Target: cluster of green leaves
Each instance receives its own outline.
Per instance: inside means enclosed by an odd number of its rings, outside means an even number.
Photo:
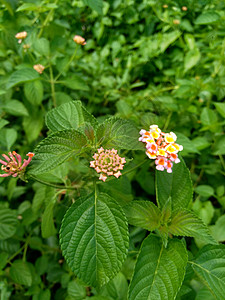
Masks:
[[[13,178],[0,179],[0,228],[0,263],[1,271],[0,292],[3,299],[74,299],[148,299],[149,295],[154,299],[222,299],[224,294],[223,266],[224,262],[224,246],[215,243],[225,241],[224,145],[225,92],[224,85],[225,71],[223,64],[225,47],[224,36],[224,1],[196,0],[179,1],[99,0],[52,1],[22,0],[1,1],[0,21],[1,25],[0,40],[0,137],[0,146],[2,153],[13,149],[23,154],[35,150],[35,157],[27,175],[29,184],[22,183]],[[169,130],[176,132],[179,143],[184,146],[183,156],[191,172],[189,173],[183,161],[173,168],[173,175],[157,172],[155,179],[144,153],[141,143],[137,142],[138,137],[137,128],[147,128],[152,124],[158,124],[164,131]],[[96,192],[93,191],[93,183],[97,178],[94,170],[90,170],[89,163],[91,156],[101,144],[105,148],[117,148],[129,161],[121,178],[96,184]],[[76,45],[72,39],[76,33],[86,38],[86,46]],[[15,33],[26,30],[28,37],[19,45],[15,38]],[[42,64],[46,69],[39,75],[32,67],[36,64]],[[61,245],[67,263],[63,259],[57,236],[60,229]],[[190,175],[194,184],[194,201],[192,201],[192,189]],[[128,227],[126,219],[129,223],[129,248],[128,243]],[[32,178],[39,182],[32,183]]]

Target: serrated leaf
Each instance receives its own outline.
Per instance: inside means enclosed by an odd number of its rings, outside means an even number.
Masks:
[[[41,81],[39,80],[35,80],[37,81],[28,82],[24,84],[24,92],[27,99],[31,104],[36,105],[40,105],[43,99],[43,86]]]
[[[15,213],[13,210],[6,208],[1,208],[0,213],[0,238],[1,240],[9,238],[14,235],[17,229],[18,221]]]
[[[220,19],[220,15],[215,12],[211,11],[209,12],[205,12],[198,16],[196,20],[195,19],[195,24],[199,25],[210,24],[215,22],[219,20]]]
[[[60,232],[60,241],[63,254],[66,259],[68,264],[74,273],[86,283],[95,286],[101,286],[108,282],[120,269],[126,257],[128,246],[128,227],[126,219],[122,209],[117,202],[106,194],[96,194],[80,198],[71,206],[65,215],[62,224]]]
[[[141,300],[146,299],[157,300],[161,299],[166,300],[171,300],[175,299],[177,293],[182,283],[185,274],[185,270],[187,262],[187,252],[183,244],[180,240],[174,239],[169,241],[166,249],[164,247],[160,238],[151,234],[143,242],[139,253],[134,272],[129,289],[129,300]]]
[[[124,208],[125,213],[128,219],[129,224],[143,228],[147,230],[152,231],[159,227],[160,223],[161,213],[157,206],[155,206],[152,202],[148,201],[133,201],[126,206]]]
[[[216,241],[211,236],[207,227],[197,215],[190,211],[182,209],[173,212],[171,217],[171,221],[168,225],[169,232],[174,235],[179,236],[185,236],[194,237],[202,240],[208,243],[215,244],[216,244]]]
[[[24,69],[20,69],[12,73],[9,78],[6,86],[7,88],[8,89],[18,84],[35,80],[39,78],[39,74],[34,69],[30,68],[22,68]]]
[[[107,119],[104,123],[99,125],[97,129],[97,140],[98,144],[102,146],[104,148],[110,148],[115,147],[116,149],[139,150],[145,150],[145,149],[141,142],[138,141],[139,135],[138,131],[132,122],[129,121],[116,118],[109,118],[111,119]]]
[[[172,205],[172,209],[183,208],[187,208],[189,204],[192,199],[192,183],[189,170],[187,168],[182,158],[180,158],[181,162],[177,164],[174,164],[173,168],[173,172],[170,174],[165,171],[156,171],[156,197],[159,207],[163,207],[168,198],[171,197]]]
[[[31,170],[30,168],[30,173],[34,174],[38,174],[42,173],[47,172],[55,168],[74,155],[79,155],[82,150],[87,144],[87,140],[85,136],[81,133],[75,130],[66,130],[62,131],[56,132],[50,135],[46,138],[36,147],[34,151],[35,155],[32,161]]]
[[[94,126],[98,123],[97,122],[95,118],[89,113],[87,111],[82,105],[83,104],[79,101],[73,101],[61,105],[58,107],[48,112],[46,118],[46,124],[50,130],[55,131],[57,131],[67,129],[77,129],[81,126],[85,124],[85,122],[88,122]]]
[[[103,0],[83,0],[84,4],[88,5],[90,8],[96,11],[101,15],[102,14],[103,4]]]
[[[195,272],[208,289],[209,289],[216,299],[219,300],[224,299],[225,291],[225,276],[224,278],[225,270],[225,245],[207,245],[201,249],[194,262],[190,262]]]
[[[26,108],[23,103],[17,100],[10,100],[9,102],[8,100],[4,106],[2,106],[3,110],[4,110],[8,113],[14,116],[28,116],[28,112]]]
[[[10,269],[10,271],[9,273],[12,280],[19,284],[21,284],[27,286],[31,286],[32,282],[32,274],[28,264],[27,263],[22,261],[23,260],[18,260],[14,261]]]

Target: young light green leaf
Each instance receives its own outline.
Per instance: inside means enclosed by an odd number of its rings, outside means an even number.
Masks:
[[[89,87],[84,79],[77,75],[74,75],[61,81],[62,84],[69,88],[74,90],[89,91]]]
[[[160,52],[163,53],[175,40],[179,38],[182,33],[180,31],[176,30],[177,31],[173,31],[169,33],[164,33],[162,37],[162,41],[160,43]]]
[[[30,173],[35,174],[33,175],[42,173],[47,172],[55,168],[74,155],[79,155],[80,153],[87,144],[87,140],[85,136],[81,133],[75,130],[66,130],[62,131],[56,132],[50,135],[46,138],[36,147],[34,151],[35,155],[32,161],[32,164],[30,168]]]
[[[216,109],[220,115],[224,118],[225,118],[225,103],[214,103],[214,104],[216,108]]]
[[[112,299],[123,300],[127,299],[128,283],[126,278],[122,272],[119,272],[112,280],[103,287],[101,289],[100,294],[106,297],[108,298],[106,299]]]
[[[26,134],[27,139],[29,143],[30,143],[37,139],[38,135],[39,135],[44,123],[43,121],[44,115],[43,117],[43,112],[38,109],[38,108],[33,106],[33,110],[29,110],[29,115],[28,117],[24,117],[23,122],[23,127]]]
[[[128,219],[129,224],[143,228],[147,230],[152,231],[159,227],[160,223],[161,213],[157,206],[155,206],[152,202],[148,201],[133,201],[123,208]]]
[[[1,240],[10,238],[10,237],[14,235],[17,229],[18,221],[16,215],[14,211],[8,208],[1,208],[0,211],[0,238]]]
[[[214,155],[225,155],[225,137],[223,134],[222,136],[218,136],[215,143],[214,148],[213,156]]]
[[[220,242],[224,242],[225,240],[225,215],[222,215],[222,216],[218,218],[215,224],[216,225],[213,225],[209,227],[213,237],[214,237],[216,241]]]
[[[224,299],[225,291],[225,279],[224,275],[225,271],[225,245],[207,245],[201,249],[197,256],[195,260],[190,262],[195,272],[208,289],[209,289],[216,299],[219,300]]]
[[[81,300],[86,298],[86,291],[85,286],[80,284],[78,280],[73,280],[68,283],[67,291],[69,296],[72,298],[70,299],[76,299]]]
[[[34,69],[30,68],[22,68],[24,69],[20,69],[12,73],[8,80],[7,85],[6,84],[7,89],[8,89],[18,84],[25,82],[27,82],[35,80],[39,78],[39,74]]]
[[[197,238],[211,244],[216,244],[216,242],[211,236],[207,227],[202,221],[199,217],[192,212],[184,209],[180,209],[173,212],[171,217],[171,221],[168,225],[169,232],[174,235],[179,236],[188,236]]]
[[[43,238],[47,238],[55,234],[56,232],[55,226],[54,225],[53,214],[53,210],[55,202],[55,194],[54,197],[50,200],[45,209],[42,218],[41,228],[42,236]]]
[[[0,132],[0,144],[4,147],[5,147],[9,152],[12,146],[15,142],[17,138],[17,131],[13,128],[2,128]]]
[[[68,264],[74,273],[86,283],[95,286],[101,286],[107,283],[120,269],[126,257],[128,246],[128,227],[126,218],[120,205],[112,198],[106,194],[92,195],[86,197],[82,197],[75,202],[69,209],[65,215],[62,224],[60,232],[60,239],[62,251],[66,259]]]
[[[208,198],[214,195],[214,190],[211,186],[207,185],[199,185],[194,189],[196,193],[197,193],[201,196],[206,197],[204,198]]]
[[[208,126],[212,125],[216,123],[218,119],[217,115],[215,111],[207,107],[204,107],[202,110],[200,118],[201,119],[201,123],[206,126]]]
[[[98,126],[97,131],[97,143],[105,148],[110,148],[115,147],[116,149],[139,150],[145,150],[143,143],[142,143],[138,141],[139,135],[138,131],[132,122],[129,121],[116,118],[112,118],[108,119],[103,123]]]
[[[166,249],[164,247],[160,238],[151,234],[143,242],[139,253],[134,272],[129,289],[129,300],[141,300],[146,299],[157,300],[161,299],[166,300],[171,300],[175,299],[177,293],[181,286],[185,274],[185,270],[188,258],[187,256],[187,252],[183,244],[180,240],[174,239],[169,241]]]
[[[89,122],[91,125],[95,126],[97,123],[96,119],[83,107],[81,102],[79,101],[73,101],[63,104],[56,108],[48,112],[46,116],[46,124],[50,130],[55,131],[57,131],[67,129],[77,129],[81,126],[84,125],[85,122]]]
[[[189,51],[185,57],[184,62],[184,66],[185,72],[189,70],[195,66],[197,64],[201,57],[201,54],[198,48],[196,48],[194,49]]]
[[[32,274],[30,269],[28,263],[24,262],[21,260],[18,260],[14,261],[10,269],[10,271],[9,273],[12,280],[19,284],[21,284],[27,286],[31,286],[32,282]]]
[[[182,158],[180,158],[181,162],[177,164],[174,164],[173,168],[173,172],[174,173],[170,174],[165,171],[156,171],[156,196],[159,207],[163,207],[168,198],[171,196],[172,205],[172,209],[183,208],[187,208],[189,204],[192,199],[192,183],[189,170],[187,168]]]
[[[9,102],[8,100],[4,106],[2,106],[3,110],[11,115],[16,116],[28,116],[28,112],[26,108],[23,103],[17,100],[10,100]]]
[[[220,19],[220,15],[218,14],[214,11],[210,11],[208,12],[204,12],[200,15],[199,15],[195,21],[195,24],[200,25],[210,24],[215,22],[219,20]]]
[[[41,81],[39,80],[34,81],[28,82],[24,84],[24,92],[27,99],[31,104],[36,105],[40,105],[43,99],[43,86]]]
[[[41,55],[48,56],[49,54],[50,49],[49,42],[48,40],[44,38],[39,38],[41,39],[36,39],[33,46],[34,46],[34,50],[38,52]]]

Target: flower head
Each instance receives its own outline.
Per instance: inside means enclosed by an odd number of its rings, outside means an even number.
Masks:
[[[40,74],[42,74],[45,68],[43,65],[39,64],[33,66],[34,70],[35,70]]]
[[[183,150],[183,146],[176,143],[177,138],[176,134],[172,132],[168,133],[163,133],[157,125],[151,125],[149,131],[142,129],[140,132],[141,138],[140,136],[139,141],[145,143],[147,149],[146,154],[150,159],[155,159],[156,169],[162,171],[166,170],[168,173],[172,173],[173,163],[179,163],[180,161],[177,154],[178,152]]]
[[[81,45],[86,45],[86,42],[84,38],[78,35],[75,35],[73,38],[74,42]]]
[[[109,150],[106,150],[102,147],[98,149],[98,153],[93,154],[94,161],[90,161],[90,167],[94,168],[95,169],[97,173],[101,173],[99,179],[105,182],[108,176],[114,176],[117,178],[123,174],[119,171],[123,169],[124,165],[126,162],[125,158],[121,158],[117,153],[117,150],[113,149]]]
[[[22,158],[19,154],[14,151],[13,152],[9,152],[8,155],[4,154],[2,154],[2,156],[5,160],[0,159],[0,162],[2,165],[0,169],[6,173],[0,174],[0,177],[6,177],[10,176],[15,177],[19,176],[23,174],[27,166],[31,161],[33,156],[34,156],[34,153],[30,152],[25,155],[28,156],[28,159],[24,159],[22,163]]]
[[[27,32],[25,31],[21,32],[20,32],[15,35],[16,36],[14,37],[18,39],[18,43],[21,43],[23,39],[25,39],[27,36]]]

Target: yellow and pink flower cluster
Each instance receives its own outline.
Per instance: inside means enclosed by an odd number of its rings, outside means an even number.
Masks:
[[[97,173],[101,173],[99,179],[105,182],[107,178],[107,176],[111,176],[112,175],[116,177],[117,178],[123,174],[119,171],[123,169],[124,165],[126,162],[125,158],[121,158],[117,153],[117,150],[113,149],[109,150],[106,150],[102,147],[98,149],[98,153],[93,154],[94,161],[90,161],[90,167],[94,168],[95,169]]]
[[[138,140],[146,144],[146,155],[151,159],[155,159],[156,169],[160,171],[164,171],[166,169],[168,173],[172,173],[173,163],[179,163],[180,161],[178,157],[178,152],[183,150],[183,146],[176,143],[177,138],[176,134],[172,132],[168,133],[163,133],[157,125],[151,125],[149,131],[142,129],[140,132],[141,136]]]

